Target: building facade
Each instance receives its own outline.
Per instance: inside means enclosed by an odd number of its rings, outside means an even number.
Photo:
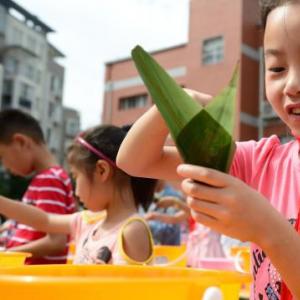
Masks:
[[[64,143],[64,127],[63,118],[64,114],[63,101],[64,71],[64,67],[58,63],[58,59],[65,56],[48,41],[47,35],[54,30],[15,2],[10,0],[0,0],[0,63],[3,69],[2,81],[2,90],[0,100],[0,107],[3,109],[12,107],[21,109],[29,113],[39,120],[45,135],[48,146],[52,153],[56,156],[61,164],[64,159],[64,154],[62,151]]]
[[[181,86],[215,95],[220,92],[229,81],[236,64],[239,62],[240,72],[239,90],[237,98],[236,124],[235,139],[240,140],[255,139],[275,133],[284,139],[286,138],[286,131],[285,127],[276,116],[265,99],[262,46],[262,29],[260,25],[258,0],[190,0],[189,34],[187,43],[152,52],[154,57],[172,76]],[[131,58],[123,59],[106,63],[105,88],[102,121],[106,123],[112,123],[118,125],[132,123],[151,106],[152,102],[139,76]]]
[[[64,138],[64,142],[62,146],[61,152],[64,153],[64,157],[67,157],[68,149],[74,140],[74,136],[75,137],[79,134],[80,130],[80,116],[78,111],[74,109],[66,107],[64,107],[63,112],[63,130],[64,130],[63,134]],[[65,159],[64,164],[64,165],[67,170],[68,167]]]

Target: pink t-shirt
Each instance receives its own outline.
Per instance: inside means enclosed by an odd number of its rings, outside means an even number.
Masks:
[[[230,173],[239,178],[265,196],[276,209],[288,219],[290,223],[294,225],[298,214],[300,203],[300,170],[299,149],[299,143],[294,141],[281,145],[277,136],[272,136],[268,138],[264,138],[259,141],[238,142],[236,152],[231,169]],[[251,254],[252,272],[254,279],[254,283],[252,287],[251,299],[259,300],[264,299],[280,299],[281,278],[276,270],[264,252],[260,248],[253,244],[251,248]]]
[[[86,216],[86,212],[80,212],[73,214],[73,218],[71,226],[71,231],[75,244],[75,253],[73,263],[76,264],[96,264],[102,247],[108,247],[112,255],[110,261],[106,263],[116,265],[135,264],[142,265],[151,263],[153,256],[153,252],[147,261],[141,262],[135,261],[127,256],[123,248],[123,241],[122,236],[124,228],[131,222],[142,222],[148,230],[149,238],[150,239],[152,251],[153,249],[152,239],[149,227],[144,220],[136,214],[119,224],[118,224],[106,233],[97,238],[96,238],[95,234],[105,219],[106,216],[104,212],[98,216],[93,216],[93,220],[91,223]]]

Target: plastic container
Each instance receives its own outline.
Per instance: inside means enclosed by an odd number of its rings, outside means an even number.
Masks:
[[[187,264],[186,247],[185,245],[175,246],[155,245],[153,251],[154,249],[154,264],[157,265],[163,265],[167,264],[170,266],[185,267]]]
[[[250,273],[251,262],[250,253],[250,247],[248,246],[235,246],[231,248],[230,253],[232,257],[234,260],[236,270],[240,272],[246,273]],[[242,287],[241,295],[245,298],[249,298],[250,292],[250,284],[245,283]]]
[[[0,269],[0,285],[1,297],[4,299],[17,300],[64,300],[68,299],[77,300],[91,300],[104,299],[117,300],[121,299],[140,300],[164,300],[168,299],[177,300],[189,300],[202,299],[204,293],[206,289],[212,286],[219,287],[223,294],[223,300],[233,300],[238,299],[241,283],[246,281],[250,282],[251,278],[249,275],[235,272],[217,271],[206,271],[194,269],[180,268],[141,266],[128,266],[94,265],[85,266],[73,265],[49,265],[47,266],[30,266],[15,268],[6,268]]]
[[[72,240],[69,244],[69,246],[67,258],[67,264],[72,264],[73,262],[73,258],[76,250],[76,246],[74,242]]]
[[[25,260],[27,257],[31,257],[31,253],[23,252],[14,252],[7,251],[3,252],[0,252],[0,267],[9,267],[20,266],[24,265]]]
[[[239,272],[243,272],[247,273],[250,272],[251,263],[250,260],[250,249],[244,249],[237,252],[236,253],[234,259],[235,263],[235,267]]]
[[[228,270],[235,271],[235,264],[234,260],[229,258],[225,258],[221,257],[222,258],[214,257],[212,258],[202,258],[198,260],[197,265],[196,267],[199,268],[207,269],[222,270]]]

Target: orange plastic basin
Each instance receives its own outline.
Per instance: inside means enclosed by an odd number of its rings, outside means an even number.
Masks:
[[[4,252],[0,252],[0,267],[5,267],[10,266],[8,267],[20,266],[24,265],[25,260],[27,257],[31,257],[31,253],[23,252],[11,252],[8,251]]]
[[[164,267],[136,266],[88,265],[90,266],[68,265],[47,265],[43,266],[30,266],[15,268],[6,268],[0,269],[0,289],[3,299],[41,300],[64,300],[68,299],[77,300],[84,300],[107,299],[111,300],[124,299],[139,300],[143,299],[148,300],[164,300],[168,299],[177,300],[188,300],[201,299],[206,289],[211,286],[216,286],[220,288],[223,294],[223,300],[229,300],[238,299],[241,283],[251,281],[250,275],[227,271],[208,271],[184,268]],[[18,293],[11,293],[15,290]]]

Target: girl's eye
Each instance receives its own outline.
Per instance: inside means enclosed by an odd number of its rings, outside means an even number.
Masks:
[[[284,71],[286,69],[283,67],[271,67],[273,68],[269,68],[269,71],[276,73],[279,73]]]

